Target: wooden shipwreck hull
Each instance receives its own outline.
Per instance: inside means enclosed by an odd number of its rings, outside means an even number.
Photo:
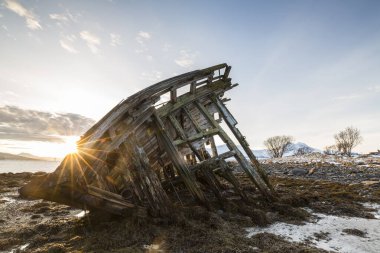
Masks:
[[[34,179],[19,190],[21,195],[30,198],[40,198],[90,210],[99,210],[121,215],[138,214],[167,215],[176,204],[190,201],[195,201],[208,208],[211,197],[223,203],[225,198],[226,185],[245,201],[250,201],[233,173],[233,169],[226,160],[234,158],[249,177],[256,188],[269,200],[273,200],[274,192],[266,175],[260,166],[244,137],[236,127],[237,122],[225,105],[224,93],[238,85],[231,83],[229,76],[231,68],[226,63],[212,67],[183,74],[155,84],[123,100],[82,136],[78,144],[78,153],[68,155],[54,172]],[[216,138],[224,142],[230,151],[219,154],[215,146]],[[237,147],[237,141],[251,161],[246,160],[244,155]],[[228,128],[233,136],[229,136],[224,128]]]

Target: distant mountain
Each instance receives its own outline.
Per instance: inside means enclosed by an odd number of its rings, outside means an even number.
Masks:
[[[58,161],[62,159],[51,157],[41,157],[33,155],[29,153],[19,153],[18,156],[20,156],[24,157],[38,160],[53,161]]]
[[[318,153],[322,153],[322,151],[318,149],[314,148],[311,147],[306,144],[301,142],[296,142],[298,143],[292,143],[288,149],[287,152],[285,152],[284,156],[291,156],[304,153],[304,154],[308,153],[312,153],[316,152]]]
[[[305,153],[311,153],[316,152],[321,153],[322,151],[318,149],[314,148],[311,147],[306,144],[301,142],[296,142],[298,143],[292,143],[287,152],[285,152],[284,156],[291,156],[299,154],[304,152]],[[259,150],[252,150],[257,159],[265,159],[270,158],[270,156],[267,149],[263,149]],[[217,146],[217,149],[219,154],[227,152],[229,150],[225,144]],[[240,145],[238,145],[238,149],[245,155],[245,153],[243,149]],[[210,148],[208,151],[211,152]]]
[[[27,157],[22,156],[18,155],[11,154],[7,153],[0,153],[0,160],[41,160],[39,159],[38,159]]]

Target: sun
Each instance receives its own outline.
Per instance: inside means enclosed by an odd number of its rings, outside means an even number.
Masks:
[[[69,136],[64,138],[65,141],[62,148],[63,148],[63,150],[66,154],[73,153],[77,153],[78,151],[77,146],[77,142],[79,139],[79,137],[77,136]]]

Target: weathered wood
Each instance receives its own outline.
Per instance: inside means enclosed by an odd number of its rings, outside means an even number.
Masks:
[[[209,129],[211,130],[203,131],[202,132],[197,134],[190,137],[185,140],[177,140],[173,141],[173,144],[176,145],[181,145],[188,142],[192,142],[203,138],[217,134],[219,131],[219,129]]]
[[[202,130],[197,121],[195,120],[186,107],[185,105],[183,108],[182,106],[182,110],[186,113],[185,114],[189,119],[195,128],[198,133],[201,133],[202,131]]]
[[[182,179],[185,184],[190,192],[198,201],[207,206],[209,206],[206,199],[198,184],[196,182],[194,176],[190,172],[188,167],[186,163],[183,159],[179,154],[178,151],[167,133],[163,123],[157,113],[154,113],[154,121],[156,125],[157,129],[156,129],[158,137],[160,138],[165,150],[168,154]]]
[[[184,143],[188,143],[187,144],[195,155],[199,158],[197,159],[201,159],[201,155],[199,153],[194,147],[191,142],[191,140],[188,140],[185,133],[184,132],[178,121],[177,121],[173,115],[170,115],[168,116],[169,120],[181,138]]]
[[[216,147],[214,138],[212,135],[209,139],[210,143],[213,156],[214,157],[218,156],[218,152]]]
[[[156,215],[166,216],[170,213],[171,205],[170,201],[166,193],[163,189],[159,180],[156,173],[152,170],[147,157],[144,151],[137,142],[136,137],[132,134],[125,142],[125,149],[128,155],[128,159],[131,160],[132,166],[124,169],[128,169],[131,183],[138,189],[144,200],[148,202],[150,207],[150,211]]]
[[[237,121],[236,120],[232,114],[224,104],[217,97],[213,96],[211,99],[217,107],[229,128],[241,145],[253,164],[260,175],[272,192],[272,194],[275,194],[272,184],[271,184],[267,175],[263,168],[260,165],[258,161],[249,146],[249,145],[244,137],[236,126],[237,125]]]
[[[218,174],[224,178],[233,185],[235,192],[239,194],[242,198],[244,201],[249,202],[249,200],[243,189],[242,189],[240,184],[232,172],[231,168],[228,165],[224,160],[220,160],[219,163],[220,169],[221,169]]]
[[[238,124],[221,100],[224,93],[237,85],[231,83],[229,76],[231,67],[224,63],[209,68],[194,71],[165,80],[140,91],[122,101],[84,134],[78,144],[79,154],[69,155],[54,172],[50,174],[45,181],[36,184],[34,180],[22,189],[23,194],[55,201],[81,208],[104,211],[121,215],[133,214],[142,217],[148,210],[151,215],[169,216],[173,202],[177,198],[181,204],[189,203],[188,194],[181,199],[182,194],[187,191],[202,205],[210,207],[204,192],[212,192],[222,205],[225,201],[223,191],[227,185],[221,183],[220,179],[224,178],[244,200],[248,199],[225,160],[233,156],[264,196],[271,200],[270,184],[239,130],[234,126]],[[219,124],[224,120],[251,159],[252,164],[246,160],[235,144]],[[219,155],[213,138],[217,134],[227,145],[230,151]],[[165,96],[170,91],[170,101],[157,105],[161,96]],[[178,89],[184,90],[187,84],[190,91],[180,95]],[[206,142],[211,145],[212,157],[206,149]],[[213,119],[215,113],[220,115],[217,120]]]
[[[274,198],[270,190],[257,171],[251,166],[237,147],[234,143],[224,131],[221,127],[209,113],[203,105],[196,101],[195,103],[197,107],[209,121],[211,125],[219,130],[219,134],[221,138],[231,150],[233,150],[236,152],[235,157],[242,167],[265,197],[271,200]]]

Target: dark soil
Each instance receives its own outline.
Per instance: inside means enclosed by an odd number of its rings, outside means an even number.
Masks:
[[[177,203],[170,218],[148,218],[144,219],[112,217],[96,213],[92,213],[80,218],[74,216],[81,211],[66,206],[51,202],[38,200],[34,201],[23,200],[18,197],[17,189],[31,179],[35,175],[30,173],[14,174],[0,174],[0,242],[0,252],[19,248],[22,245],[28,244],[23,252],[282,252],[326,252],[310,245],[291,242],[273,234],[263,233],[247,238],[245,228],[255,226],[263,226],[279,221],[298,224],[307,221],[310,215],[303,207],[311,208],[315,211],[330,214],[372,218],[371,210],[359,204],[363,202],[380,202],[380,190],[377,185],[366,186],[355,184],[346,184],[317,180],[292,177],[270,177],[279,196],[279,200],[273,203],[269,203],[262,199],[261,195],[255,191],[250,182],[244,175],[237,175],[253,203],[247,204],[238,199],[230,201],[222,207],[215,202],[211,211],[199,206],[183,207]]]

